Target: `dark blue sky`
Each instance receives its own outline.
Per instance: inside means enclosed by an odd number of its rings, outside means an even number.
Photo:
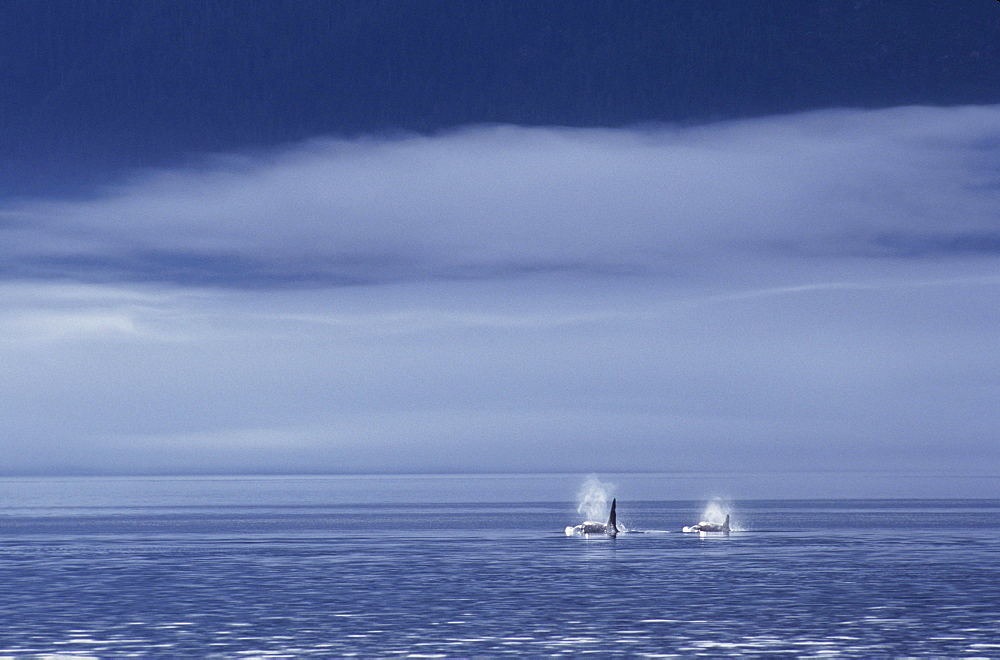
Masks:
[[[837,477],[804,480],[793,475],[892,473],[883,495],[940,495],[958,474],[964,495],[995,495],[1000,472],[1000,62],[1000,2],[981,1],[559,2],[5,2],[0,10],[0,474],[547,471],[594,472],[645,470],[778,476],[774,496],[844,494]]]
[[[546,126],[619,127],[645,122],[704,122],[834,107],[871,108],[916,104],[949,105],[1000,102],[996,71],[1000,70],[1000,13],[995,2],[790,0],[720,2],[584,0],[538,2],[534,0],[241,1],[131,0],[43,3],[26,0],[3,0],[0,13],[0,194],[15,195],[86,189],[88,184],[113,179],[138,166],[168,165],[214,152],[273,146],[323,135],[349,135],[406,131],[428,132],[480,123]]]

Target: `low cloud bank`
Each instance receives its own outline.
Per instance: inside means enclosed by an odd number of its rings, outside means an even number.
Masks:
[[[66,278],[85,281],[144,281],[241,288],[332,285],[554,271],[609,273],[677,272],[707,261],[841,256],[896,257],[1000,253],[1000,227],[994,210],[1000,205],[1000,106],[947,108],[904,108],[874,111],[837,110],[694,127],[654,126],[634,130],[476,127],[435,136],[405,136],[392,139],[316,140],[267,155],[228,155],[208,159],[196,169],[144,173],[89,200],[39,201],[10,205],[0,214],[0,274],[9,278]]]

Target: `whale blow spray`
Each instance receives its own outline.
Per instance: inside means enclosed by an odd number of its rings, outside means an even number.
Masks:
[[[595,476],[589,476],[581,487],[577,495],[578,504],[577,511],[584,515],[585,519],[591,521],[605,521],[609,513],[609,507],[615,485],[610,483],[602,482]]]
[[[730,527],[733,531],[742,531],[742,528],[737,525],[734,519],[732,503],[716,496],[707,503],[700,520],[720,524],[724,522],[727,516],[731,516]]]

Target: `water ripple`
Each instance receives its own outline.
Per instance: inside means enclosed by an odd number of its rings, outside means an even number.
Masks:
[[[153,523],[133,520],[119,533],[99,526],[99,533],[81,533],[84,522],[5,536],[0,548],[0,655],[99,657],[130,655],[181,656],[329,657],[338,655],[445,657],[521,655],[718,656],[780,654],[798,657],[943,656],[1000,657],[1000,596],[983,585],[1000,584],[1000,533],[987,529],[973,537],[920,527],[920,510],[910,512],[911,529],[881,531],[846,529],[842,520],[824,529],[740,533],[708,542],[682,534],[621,535],[617,540],[594,542],[564,537],[559,524],[539,524],[535,508],[521,519],[512,510],[514,533],[497,533],[475,509],[447,512],[452,518],[435,534],[419,534],[383,527],[364,532],[318,534],[311,517],[299,534],[294,509],[277,525],[280,533],[263,534],[255,527],[219,536],[211,519],[173,520],[186,531],[152,538],[133,532]],[[756,516],[790,527],[780,507]],[[428,526],[447,514],[428,506]],[[336,520],[331,530],[348,528]]]

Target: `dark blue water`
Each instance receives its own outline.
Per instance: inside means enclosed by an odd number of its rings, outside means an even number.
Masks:
[[[76,654],[84,656],[391,655],[452,656],[520,654],[681,655],[789,654],[796,656],[1000,656],[1000,500],[845,500],[731,502],[737,530],[728,537],[678,533],[681,527],[696,522],[705,502],[631,501],[619,490],[619,521],[647,533],[624,533],[616,539],[568,537],[563,528],[581,521],[574,501],[503,499],[502,489],[544,496],[539,477],[455,480],[387,478],[84,480],[0,480],[0,655]],[[478,502],[448,501],[457,494]]]

